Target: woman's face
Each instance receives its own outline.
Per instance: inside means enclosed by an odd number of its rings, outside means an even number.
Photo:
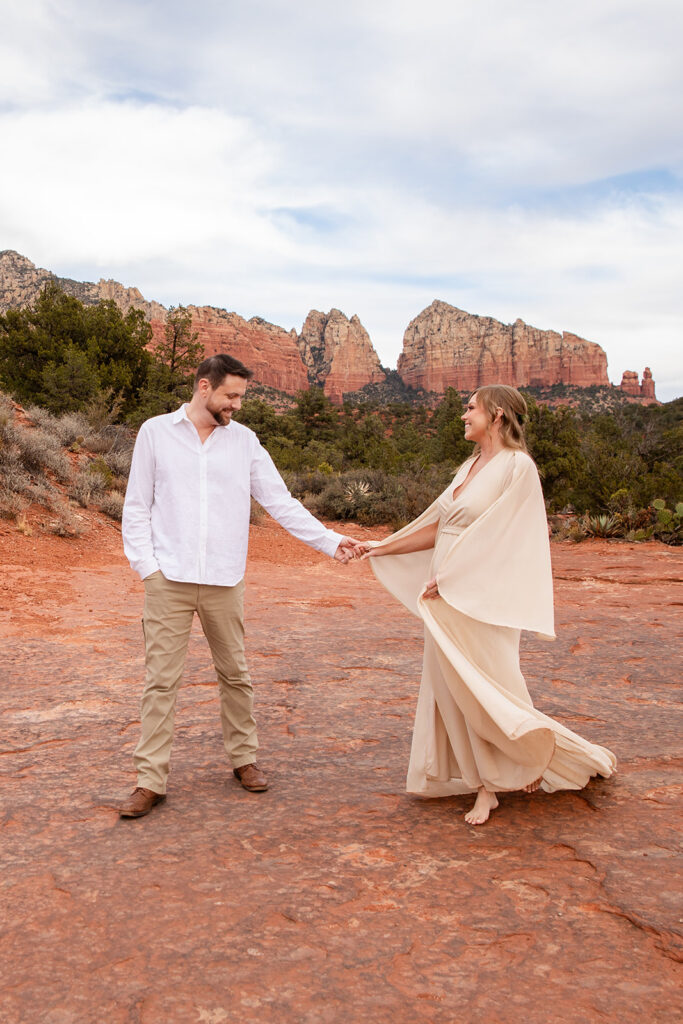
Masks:
[[[486,436],[491,423],[489,414],[481,407],[474,396],[469,399],[464,413],[461,418],[465,425],[465,439],[479,444]]]

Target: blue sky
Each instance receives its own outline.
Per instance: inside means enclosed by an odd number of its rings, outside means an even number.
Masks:
[[[661,399],[683,394],[683,63],[680,59],[683,7],[678,0],[575,0],[571,5],[555,0],[347,0],[219,2],[36,0],[5,2],[0,50],[0,248],[15,248],[43,267],[81,279],[115,278],[166,304],[211,304],[299,329],[311,307],[360,315],[385,366],[395,366],[406,324],[436,297],[473,313],[580,334],[606,348],[611,380],[650,364]]]

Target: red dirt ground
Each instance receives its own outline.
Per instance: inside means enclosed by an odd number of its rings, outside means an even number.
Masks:
[[[248,794],[236,784],[222,755],[217,696],[208,650],[199,628],[193,632],[179,704],[169,798],[147,818],[121,822],[114,807],[134,784],[130,758],[137,738],[142,665],[141,588],[123,558],[117,525],[83,512],[84,535],[73,541],[44,534],[34,514],[30,537],[0,521],[3,572],[0,614],[5,681],[0,698],[2,799],[0,1019],[4,1024],[450,1024],[585,1024],[592,1021],[663,1024],[681,1019],[679,826],[680,680],[681,551],[656,544],[590,543],[553,545],[559,631],[555,644],[525,636],[522,661],[537,706],[618,753],[620,774],[577,793],[508,795],[485,828],[469,828],[462,819],[469,798],[425,801],[404,794],[404,781],[420,667],[421,627],[376,584],[367,564],[342,567],[297,543],[266,518],[253,527],[248,576],[247,633],[264,764],[273,782],[268,794]]]

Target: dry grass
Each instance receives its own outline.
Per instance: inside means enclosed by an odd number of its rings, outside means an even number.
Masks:
[[[84,413],[71,413],[58,417],[39,407],[32,407],[25,412],[29,423],[23,421],[10,397],[0,392],[0,516],[16,520],[18,529],[24,530],[27,523],[25,515],[29,505],[39,505],[53,513],[46,528],[61,536],[77,536],[83,529],[73,507],[74,501],[84,508],[96,506],[113,519],[120,520],[134,441],[132,430],[103,421],[100,410],[94,410],[94,422]]]

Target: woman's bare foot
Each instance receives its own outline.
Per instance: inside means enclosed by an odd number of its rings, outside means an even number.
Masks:
[[[471,811],[465,814],[465,820],[468,824],[475,825],[479,825],[485,823],[488,819],[492,810],[500,806],[494,792],[490,793],[482,786],[478,791],[475,803]]]
[[[542,776],[533,782],[523,787],[523,792],[530,793],[536,791],[540,786],[542,782]]]

